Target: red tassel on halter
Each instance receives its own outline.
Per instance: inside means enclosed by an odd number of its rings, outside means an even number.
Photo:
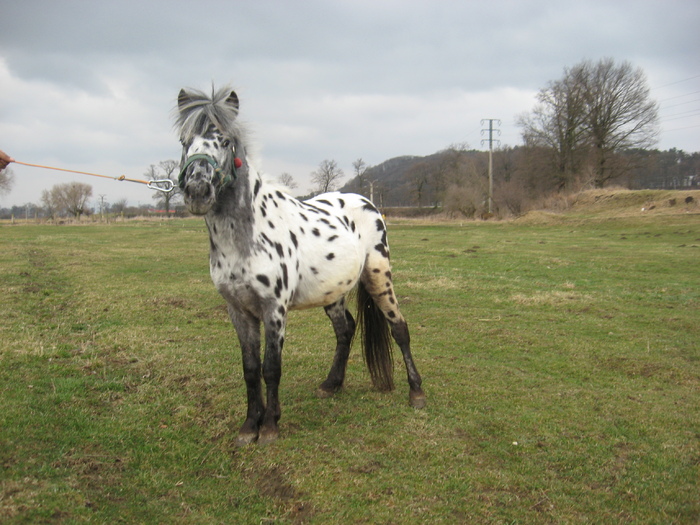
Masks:
[[[236,157],[234,159],[234,165],[236,169],[241,168],[242,164],[242,160],[240,158]]]

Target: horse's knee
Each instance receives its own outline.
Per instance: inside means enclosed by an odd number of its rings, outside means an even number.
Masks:
[[[345,313],[346,323],[347,325],[346,332],[349,336],[351,340],[353,338],[356,328],[356,324],[355,320],[350,312],[346,308]]]

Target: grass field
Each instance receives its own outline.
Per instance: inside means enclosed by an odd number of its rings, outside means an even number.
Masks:
[[[0,227],[0,316],[0,523],[507,523],[699,523],[700,508],[700,214],[612,218],[578,215],[541,223],[390,224],[395,283],[402,310],[411,325],[414,354],[429,402],[422,412],[409,408],[403,366],[396,362],[397,390],[387,394],[374,391],[357,349],[353,350],[345,390],[333,399],[318,399],[314,393],[330,366],[334,342],[331,328],[321,309],[292,313],[284,353],[281,440],[267,447],[234,448],[235,434],[245,415],[245,393],[236,338],[208,275],[208,242],[203,222],[196,219],[83,226],[20,225]]]

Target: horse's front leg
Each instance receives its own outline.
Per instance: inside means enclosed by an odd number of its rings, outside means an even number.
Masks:
[[[286,322],[286,316],[279,312],[285,310],[281,307],[274,310],[272,315],[267,315],[264,322],[265,332],[265,355],[263,365],[263,376],[267,391],[267,405],[260,430],[258,442],[263,445],[278,439],[279,434],[278,422],[281,416],[281,407],[279,401],[279,385],[281,377],[281,358],[284,341]]]
[[[258,440],[260,426],[263,420],[265,409],[262,392],[261,377],[260,342],[260,321],[246,312],[236,309],[229,305],[228,309],[229,315],[238,335],[241,348],[244,374],[244,379],[246,383],[248,407],[246,419],[240,430],[235,445],[244,446],[253,443]]]

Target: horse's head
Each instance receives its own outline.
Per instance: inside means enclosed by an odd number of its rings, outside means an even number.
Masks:
[[[180,127],[180,138],[183,148],[179,177],[179,186],[183,192],[185,203],[192,214],[205,215],[216,202],[218,191],[236,179],[236,169],[241,167],[242,162],[236,150],[240,146],[235,134],[236,127],[232,125],[238,113],[239,102],[236,93],[231,91],[225,95],[220,91],[209,97],[199,92],[189,92],[181,90],[178,97],[178,115],[177,120]]]

